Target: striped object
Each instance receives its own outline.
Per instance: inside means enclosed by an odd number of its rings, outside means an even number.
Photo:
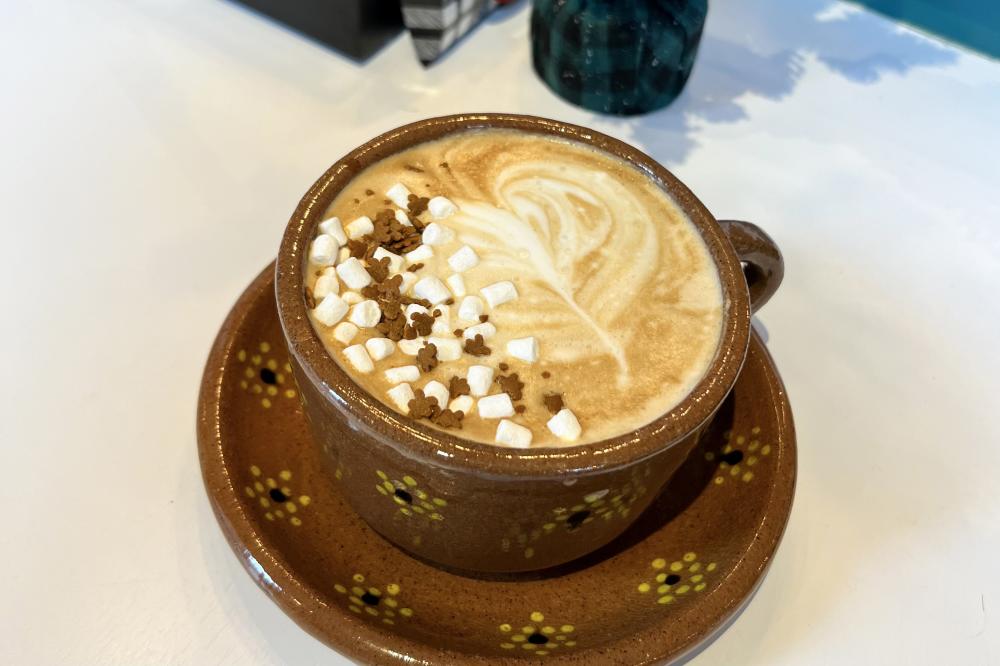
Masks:
[[[401,5],[404,23],[411,34],[418,58],[425,64],[433,62],[486,15],[499,4],[506,4],[499,0],[402,0]]]

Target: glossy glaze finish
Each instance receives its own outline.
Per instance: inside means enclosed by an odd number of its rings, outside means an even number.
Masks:
[[[344,499],[343,470],[331,482],[300,405],[284,369],[289,360],[275,312],[272,270],[263,272],[235,306],[218,335],[206,367],[199,404],[199,453],[209,499],[230,546],[255,581],[290,617],[323,642],[364,664],[511,664],[542,649],[547,663],[616,665],[665,663],[682,658],[717,636],[749,600],[765,574],[787,522],[795,486],[796,448],[791,414],[781,381],[760,339],[754,335],[743,373],[692,455],[646,513],[614,543],[574,563],[541,572],[469,578],[421,562],[389,544],[356,515]],[[280,387],[276,394],[255,387]],[[562,538],[563,528],[545,538]]]
[[[496,114],[475,114],[428,119],[393,130],[366,143],[334,164],[304,196],[288,225],[277,259],[276,286],[278,310],[309,422],[331,470],[341,469],[348,499],[360,515],[386,537],[412,553],[444,565],[475,571],[518,571],[548,567],[575,559],[610,541],[632,523],[693,448],[699,428],[710,418],[734,384],[745,357],[749,336],[750,301],[740,261],[720,226],[696,197],[668,171],[637,149],[593,130],[537,117]],[[726,310],[719,350],[703,380],[680,405],[647,426],[619,437],[572,448],[515,450],[466,441],[402,416],[357,386],[329,356],[308,321],[304,299],[305,250],[329,204],[344,185],[367,166],[402,149],[458,131],[489,127],[555,135],[591,144],[628,161],[651,176],[671,194],[702,234],[719,272]],[[552,522],[587,520],[585,498],[597,495],[619,496],[615,519],[603,520],[588,530],[574,530],[573,538],[549,541],[526,557],[514,555],[503,546],[512,535],[549,529]],[[447,513],[421,505],[422,498],[398,494],[407,492],[405,476],[417,482],[421,491],[447,503]],[[399,503],[374,492],[377,480]],[[400,520],[399,508],[413,512]]]

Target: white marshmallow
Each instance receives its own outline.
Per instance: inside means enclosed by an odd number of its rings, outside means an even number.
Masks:
[[[434,276],[427,276],[418,281],[414,286],[413,291],[416,296],[430,301],[434,305],[440,304],[451,297],[451,293],[440,279]]]
[[[342,298],[335,294],[328,294],[313,310],[313,314],[317,321],[327,326],[332,326],[340,321],[347,313],[349,306]]]
[[[492,309],[502,304],[518,298],[518,293],[513,283],[509,281],[501,281],[482,288],[480,291],[483,296]]]
[[[331,236],[337,241],[340,246],[346,245],[348,239],[343,229],[340,219],[337,217],[332,217],[319,224],[319,229],[322,234],[326,234]]]
[[[412,340],[401,339],[397,344],[398,349],[404,354],[410,356],[416,356],[418,352],[426,344],[426,339],[422,337],[418,337]]]
[[[430,337],[427,341],[436,345],[437,351],[436,358],[440,361],[450,361],[459,360],[462,356],[463,350],[463,346],[461,341],[455,338],[439,337]]]
[[[366,299],[362,295],[356,292],[352,291],[347,291],[342,296],[343,300],[350,305],[355,305],[361,302]]]
[[[385,193],[386,197],[398,206],[404,209],[408,208],[408,198],[411,193],[406,186],[401,183],[397,182],[388,189]]]
[[[464,246],[451,255],[447,260],[449,265],[456,273],[460,273],[475,267],[479,262],[479,258],[474,249],[467,245]]]
[[[467,292],[463,277],[459,274],[453,274],[446,279],[447,284],[452,293],[455,298],[461,298],[465,296]]]
[[[349,320],[360,328],[371,328],[377,325],[381,317],[381,311],[376,301],[372,300],[364,300],[353,306],[349,316]]]
[[[453,214],[458,210],[456,205],[448,199],[442,196],[437,196],[430,199],[428,203],[428,212],[436,219],[443,219]]]
[[[467,328],[464,332],[463,337],[466,339],[474,339],[476,335],[483,335],[484,340],[489,338],[496,334],[497,330],[495,326],[487,321]]]
[[[507,344],[507,350],[510,355],[514,357],[529,363],[534,363],[539,358],[539,345],[537,339],[533,337],[522,338],[510,340]]]
[[[337,264],[343,263],[345,261],[350,258],[351,254],[350,253],[350,249],[347,247],[342,247],[339,251],[337,260]]]
[[[394,214],[395,218],[401,225],[406,226],[413,226],[406,213],[402,210],[396,210]]]
[[[447,407],[450,395],[448,388],[446,387],[440,382],[436,380],[432,380],[425,385],[422,390],[425,396],[432,397],[436,399],[440,408],[444,409]]]
[[[438,311],[440,314],[436,317],[432,326],[432,334],[445,336],[451,334],[453,330],[450,324],[450,308],[446,305],[442,304],[435,307],[433,311]]]
[[[371,373],[374,369],[374,365],[363,344],[357,344],[348,347],[343,350],[343,354],[350,364],[360,373]]]
[[[494,370],[491,366],[477,365],[472,365],[468,368],[466,378],[470,388],[470,395],[480,397],[486,395],[489,391],[493,378]]]
[[[547,422],[547,426],[552,433],[562,440],[568,442],[576,441],[580,436],[582,429],[576,417],[572,411],[567,408],[563,408]]]
[[[471,295],[464,297],[459,307],[458,314],[459,319],[466,321],[479,322],[479,318],[484,312],[484,308],[482,300],[478,296]]]
[[[321,300],[330,294],[339,294],[339,281],[334,267],[329,267],[324,270],[322,275],[318,277],[313,287],[313,292],[314,298]]]
[[[411,304],[405,307],[404,313],[408,324],[412,322],[413,317],[415,313],[429,314],[428,308],[418,304]]]
[[[389,270],[392,275],[402,271],[405,261],[403,257],[386,250],[382,247],[378,247],[373,254],[373,260],[380,260],[384,258],[389,258]]]
[[[420,369],[415,365],[409,365],[394,368],[386,369],[384,375],[387,381],[394,384],[398,384],[404,382],[416,382],[420,377]]]
[[[311,243],[309,253],[309,260],[313,263],[320,266],[330,266],[334,264],[336,260],[340,246],[336,239],[327,234],[323,234],[316,237]]]
[[[517,424],[510,420],[504,419],[498,425],[495,437],[497,443],[516,448],[529,448],[532,440],[532,434],[531,430],[524,426]]]
[[[337,266],[337,273],[341,279],[350,289],[359,290],[372,283],[372,279],[365,269],[361,262],[355,257],[349,257]]]
[[[405,254],[406,259],[408,263],[413,264],[427,260],[434,256],[433,249],[427,245],[422,245],[417,248]]]
[[[506,393],[500,393],[479,398],[477,405],[480,418],[502,418],[514,415],[514,407],[509,395]]]
[[[365,343],[365,347],[373,361],[379,361],[391,355],[395,350],[395,342],[386,338],[379,337],[368,339]]]
[[[333,337],[342,344],[349,345],[359,331],[358,327],[349,322],[341,322],[333,329]]]
[[[356,240],[361,238],[366,235],[373,233],[374,227],[372,220],[367,216],[362,216],[347,225],[346,232],[349,238]]]
[[[409,402],[414,399],[415,395],[411,387],[408,383],[400,383],[387,391],[387,395],[396,407],[405,414],[409,414]]]
[[[400,294],[406,294],[410,292],[414,284],[417,282],[418,278],[415,273],[409,271],[401,273],[402,283],[400,287]]]
[[[449,229],[433,221],[425,227],[421,238],[424,245],[437,246],[446,244],[452,240],[454,236],[453,232]]]
[[[448,406],[448,409],[454,412],[462,412],[466,415],[470,414],[475,402],[475,401],[470,395],[462,395],[453,399]]]

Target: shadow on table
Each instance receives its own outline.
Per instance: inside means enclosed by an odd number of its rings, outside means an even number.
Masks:
[[[621,135],[629,135],[667,166],[682,163],[697,144],[696,129],[703,124],[735,123],[749,117],[741,99],[749,95],[779,100],[791,94],[804,73],[806,62],[811,56],[854,83],[873,84],[889,73],[901,75],[915,68],[952,64],[958,53],[917,35],[899,30],[897,24],[872,14],[825,0],[732,0],[712,4],[693,73],[682,95],[669,108],[645,116],[612,120]]]

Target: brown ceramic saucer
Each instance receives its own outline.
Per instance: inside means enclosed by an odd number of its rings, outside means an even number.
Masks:
[[[627,532],[603,549],[575,562],[548,571],[474,578],[448,572],[411,558],[375,533],[347,507],[334,480],[325,476],[299,405],[275,308],[272,265],[259,275],[237,302],[218,335],[207,364],[199,402],[199,450],[204,479],[214,511],[230,545],[259,586],[303,628],[333,648],[366,664],[503,664],[542,659],[550,663],[605,664],[648,664],[681,660],[717,636],[749,600],[767,570],[790,514],[796,470],[796,450],[792,417],[781,380],[761,340],[754,334],[742,375],[703,439],[663,494]],[[588,525],[558,524],[548,531],[512,536],[511,548],[526,548],[538,538],[555,538]],[[586,497],[594,521],[610,515],[613,498]]]

